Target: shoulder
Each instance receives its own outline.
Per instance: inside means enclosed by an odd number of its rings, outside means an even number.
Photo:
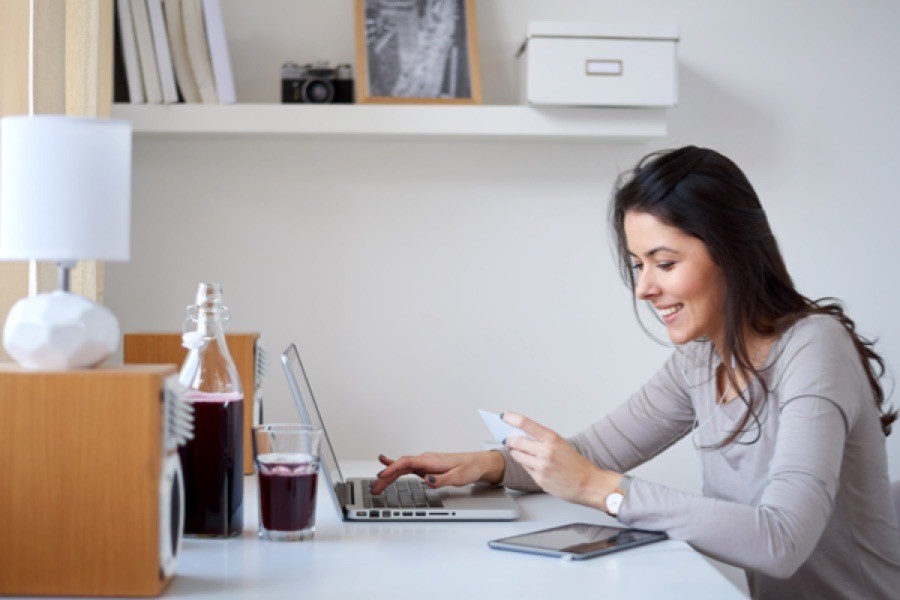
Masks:
[[[848,423],[853,423],[862,400],[871,397],[871,391],[862,362],[849,332],[836,318],[829,315],[809,315],[799,320],[784,333],[774,349],[773,365],[782,406],[794,399],[802,397],[815,397],[832,402],[840,409]]]
[[[782,335],[782,344],[775,344],[782,347],[782,354],[786,357],[791,357],[801,353],[823,353],[827,355],[856,355],[856,350],[849,332],[839,320],[831,315],[813,314],[801,318]]]

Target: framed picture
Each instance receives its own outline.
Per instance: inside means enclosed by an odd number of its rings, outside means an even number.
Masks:
[[[474,7],[474,0],[356,0],[356,96],[359,103],[414,103],[481,104],[481,91]]]

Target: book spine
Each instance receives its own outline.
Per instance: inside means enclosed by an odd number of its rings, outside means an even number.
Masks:
[[[173,66],[165,24],[163,16],[161,0],[146,0],[147,9],[154,43],[155,54],[160,77],[162,95],[164,103],[178,103],[178,97]]]
[[[143,82],[148,103],[159,104],[163,102],[162,90],[160,80],[147,8],[145,0],[131,0],[131,10]]]
[[[236,101],[232,70],[220,0],[202,0],[203,13],[209,47],[210,57],[219,102],[224,104],[235,103]]]
[[[163,6],[176,78],[176,83],[185,102],[190,103],[200,103],[201,99],[197,85],[189,59],[184,29],[181,7],[181,0],[163,0]]]
[[[209,49],[205,31],[201,5],[201,0],[182,0],[182,12],[187,49],[190,62],[197,84],[202,103],[218,103],[218,97],[210,60]]]
[[[117,0],[117,19],[122,51],[129,98],[129,102],[133,104],[141,104],[146,102],[143,84],[131,9],[130,0]]]

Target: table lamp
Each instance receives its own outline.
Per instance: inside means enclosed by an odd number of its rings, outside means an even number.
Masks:
[[[3,331],[3,345],[10,356],[27,369],[70,369],[96,366],[117,350],[120,334],[117,319],[108,308],[69,292],[69,271],[80,260],[124,261],[130,258],[131,125],[126,121],[47,115],[6,117],[0,120],[0,259],[54,261],[59,267],[59,291],[26,297],[18,301],[9,312]]]

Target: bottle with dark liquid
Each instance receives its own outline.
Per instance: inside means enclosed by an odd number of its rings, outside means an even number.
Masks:
[[[183,472],[185,493],[185,536],[228,537],[240,535],[243,529],[243,392],[239,377],[226,343],[224,325],[228,318],[228,309],[222,303],[221,285],[214,283],[201,283],[198,288],[196,306],[188,306],[185,324],[184,345],[189,350],[180,374],[180,382],[187,387],[186,398],[194,407],[194,438],[179,449]],[[188,331],[191,323],[196,323],[196,330]]]

